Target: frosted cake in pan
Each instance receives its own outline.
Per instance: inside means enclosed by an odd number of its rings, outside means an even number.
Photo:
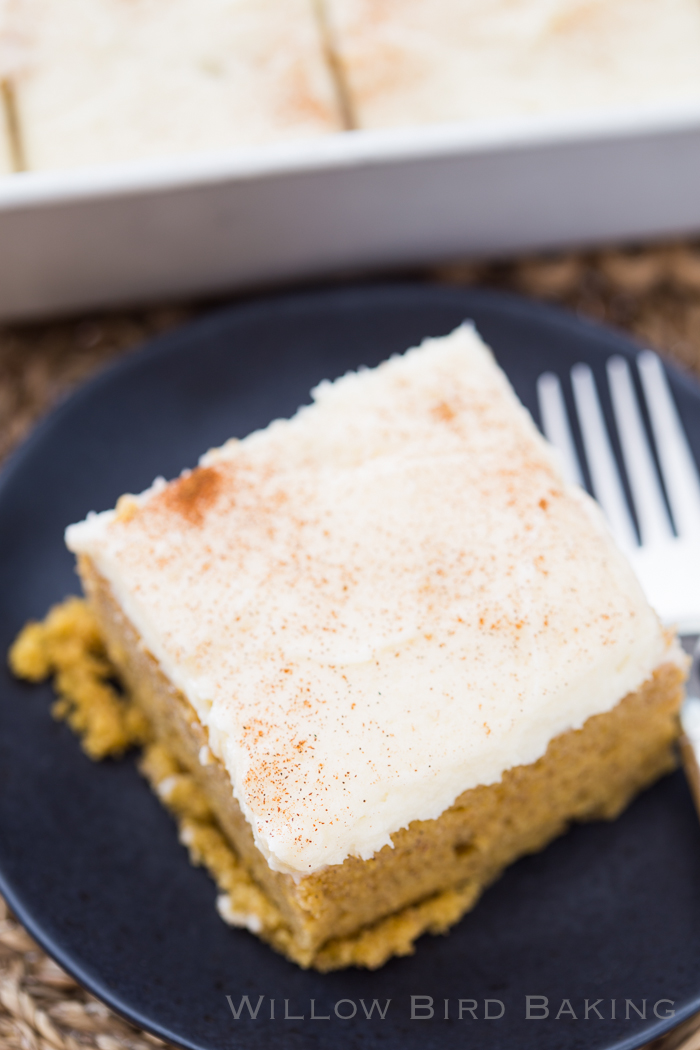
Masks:
[[[5,0],[0,5],[0,74],[18,117],[19,147],[13,166],[42,170],[245,147],[292,139],[312,139],[354,127],[365,129],[591,110],[700,103],[700,5],[694,0],[176,0]]]
[[[204,455],[199,467],[67,529],[67,538],[110,655],[157,738],[196,780],[259,894],[248,908],[220,898],[223,918],[256,932],[303,966],[381,965],[391,954],[405,954],[420,933],[448,929],[510,861],[543,846],[575,820],[615,817],[636,793],[672,767],[683,676],[683,658],[651,608],[592,500],[564,483],[552,452],[473,329],[466,326],[379,365],[318,386],[311,407]]]
[[[308,0],[212,0],[201,3],[179,0],[8,0],[4,21],[0,26],[0,44],[11,35],[14,44],[11,81],[20,122],[26,166],[31,169],[50,169],[262,144],[292,138],[307,138],[340,130],[334,86],[325,62],[321,35]]]
[[[324,0],[358,127],[373,128],[606,108],[693,101],[700,102],[700,5],[694,0],[429,0]]]

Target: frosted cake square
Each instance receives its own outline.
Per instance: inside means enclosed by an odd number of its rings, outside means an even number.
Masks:
[[[328,20],[358,127],[375,128],[556,113],[697,102],[700,98],[700,6],[693,0],[517,0],[350,0],[325,0]]]
[[[406,954],[422,931],[443,932],[474,904],[482,890],[515,858],[541,848],[575,821],[615,817],[637,792],[672,767],[684,669],[679,651],[649,605],[591,498],[564,483],[557,461],[476,332],[467,325],[373,368],[322,383],[296,415],[204,455],[199,466],[67,529],[67,540],[112,658],[157,737],[198,782],[257,892],[247,902],[221,894],[221,916],[262,936],[305,967],[378,966],[393,954]]]
[[[327,68],[322,37],[309,0],[211,0],[204,6],[196,0],[142,0],[137,4],[114,0],[11,0],[0,26],[0,45],[12,46],[12,68],[8,78],[15,95],[27,168],[39,170],[170,156],[204,150],[223,150],[328,134],[342,129],[333,80]]]

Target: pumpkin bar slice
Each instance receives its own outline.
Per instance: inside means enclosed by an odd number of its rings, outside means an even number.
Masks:
[[[20,0],[12,28],[23,50],[13,78],[27,164],[30,169],[47,169],[170,156],[204,150],[219,150],[322,135],[341,129],[333,82],[326,66],[323,45],[310,0],[210,0],[205,5],[189,0]]]
[[[304,966],[378,965],[393,953],[406,953],[419,932],[445,929],[473,904],[484,887],[518,856],[541,848],[573,821],[615,817],[638,791],[672,768],[684,664],[675,642],[662,628],[591,498],[564,483],[556,459],[473,327],[465,326],[371,369],[320,384],[296,415],[206,454],[198,467],[69,528],[66,537],[112,657],[159,739],[197,779],[241,861],[281,918],[285,934],[266,928],[264,916],[237,912],[222,898],[223,917],[262,934]]]

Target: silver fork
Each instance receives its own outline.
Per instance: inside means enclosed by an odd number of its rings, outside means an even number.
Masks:
[[[684,650],[694,657],[681,716],[682,727],[681,754],[695,800],[700,812],[700,677],[698,673],[698,642],[700,634],[700,478],[659,357],[646,349],[637,356],[636,365],[651,427],[661,478],[651,448],[628,361],[619,355],[609,358],[605,369],[617,433],[638,527],[632,518],[605,421],[592,371],[586,364],[575,364],[570,375],[574,402],[594,496],[601,506],[616,540],[632,564],[647,597],[665,625],[676,625]],[[583,486],[583,477],[559,378],[549,371],[539,377],[537,387],[542,426],[547,439],[558,449],[566,480]]]

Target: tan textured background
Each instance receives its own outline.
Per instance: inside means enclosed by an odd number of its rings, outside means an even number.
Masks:
[[[633,333],[643,342],[666,353],[680,365],[700,376],[700,240],[691,242],[481,263],[450,263],[424,273],[407,275],[444,283],[499,288],[551,301]],[[147,339],[191,319],[217,304],[198,302],[0,328],[0,458],[8,454],[46,411],[69,391],[109,361],[137,349]],[[0,897],[0,1046],[9,1050],[127,1050],[147,1050],[160,1042],[131,1027],[86,993],[39,950],[7,910]],[[700,1015],[649,1046],[650,1050],[700,1050]]]

